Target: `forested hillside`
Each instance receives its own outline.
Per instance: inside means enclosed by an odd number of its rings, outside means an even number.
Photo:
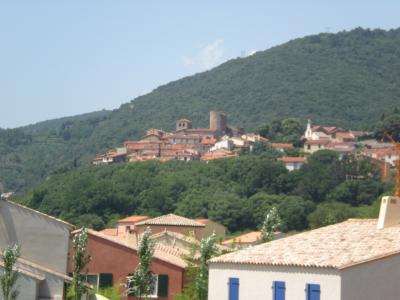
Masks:
[[[106,226],[112,226],[116,219],[133,214],[157,215],[173,212],[192,218],[205,217],[221,222],[232,232],[248,229],[256,229],[262,222],[265,214],[272,206],[276,206],[283,220],[282,230],[299,230],[334,223],[353,216],[367,217],[376,216],[377,211],[373,205],[378,196],[391,187],[382,184],[369,161],[357,161],[351,157],[340,161],[335,152],[322,150],[309,157],[308,163],[299,170],[289,173],[281,163],[267,158],[263,155],[248,155],[237,158],[222,159],[205,163],[201,161],[187,162],[174,161],[163,163],[154,161],[106,166],[93,166],[51,176],[49,180],[18,200],[29,206],[76,224],[100,229]],[[365,179],[347,181],[345,175],[356,177]]]
[[[33,186],[47,177],[49,173],[61,168],[68,169],[87,164],[94,155],[119,144],[126,139],[140,137],[148,127],[161,127],[165,129],[172,129],[177,118],[183,117],[192,119],[195,126],[203,126],[207,124],[209,110],[219,110],[227,113],[230,123],[252,131],[259,125],[276,118],[295,117],[302,119],[310,118],[317,122],[356,129],[366,129],[370,123],[378,120],[383,113],[390,111],[400,102],[400,29],[387,31],[381,30],[366,30],[360,29],[334,34],[326,33],[297,39],[265,51],[258,52],[250,57],[233,59],[214,69],[169,83],[120,107],[112,112],[63,122],[49,122],[36,127],[0,132],[0,183],[4,184],[6,189],[21,190]]]

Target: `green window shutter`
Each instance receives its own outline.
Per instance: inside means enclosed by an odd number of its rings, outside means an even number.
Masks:
[[[103,288],[112,287],[113,285],[113,274],[111,273],[100,273],[99,278],[99,288]]]
[[[167,297],[168,295],[168,286],[169,280],[168,275],[165,275],[161,274],[159,275],[158,276],[158,291],[157,295],[160,297]]]

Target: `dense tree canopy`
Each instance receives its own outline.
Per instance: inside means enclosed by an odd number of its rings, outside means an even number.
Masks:
[[[197,161],[188,162],[172,161],[164,163],[153,161],[138,163],[129,163],[106,166],[92,166],[50,176],[47,181],[24,196],[20,201],[30,206],[78,225],[82,225],[100,229],[114,224],[118,218],[133,214],[146,214],[152,216],[174,212],[190,218],[210,218],[227,226],[230,231],[256,230],[262,222],[266,214],[272,207],[276,207],[282,220],[281,230],[302,230],[309,227],[309,220],[315,227],[342,218],[336,215],[337,207],[354,207],[350,215],[357,215],[358,205],[371,205],[381,193],[387,190],[377,177],[371,176],[371,169],[365,169],[353,166],[362,163],[351,158],[340,160],[335,152],[322,150],[310,156],[308,162],[298,171],[288,172],[280,162],[260,156],[248,155],[237,158],[215,160],[208,163]],[[361,170],[356,175],[363,179],[352,181],[346,180],[347,170]],[[327,201],[335,204],[324,206],[316,205]]]

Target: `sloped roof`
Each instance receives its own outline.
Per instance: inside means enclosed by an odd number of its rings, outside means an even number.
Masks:
[[[254,243],[261,238],[261,231],[254,231],[236,237],[231,239],[226,240],[221,243],[224,245],[228,245],[233,243],[237,243],[241,244],[242,243],[246,244],[249,243],[249,244]]]
[[[49,215],[33,209],[25,206],[21,204],[8,200],[1,200],[15,206],[19,207],[47,218],[65,225],[71,229],[71,230],[75,228],[75,226],[67,222]]]
[[[136,225],[140,226],[141,225],[156,225],[175,226],[179,226],[200,227],[205,227],[205,225],[187,218],[173,214],[168,214],[166,215],[162,215],[162,216],[136,223]]]
[[[379,230],[377,228],[377,219],[349,219],[348,221],[295,235],[263,244],[247,249],[224,255],[210,260],[211,263],[255,264],[260,265],[271,265],[330,268],[343,269],[367,262],[393,255],[400,254],[400,225],[393,226]]]
[[[128,217],[127,217],[123,219],[118,220],[118,223],[136,223],[142,221],[143,221],[149,218],[148,216],[140,215],[133,215]]]

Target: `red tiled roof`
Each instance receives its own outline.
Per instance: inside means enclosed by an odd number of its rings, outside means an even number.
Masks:
[[[261,231],[254,231],[236,237],[234,238],[223,241],[222,244],[225,245],[233,243],[239,243],[251,244],[256,242],[260,239],[262,234]]]
[[[272,147],[277,148],[293,148],[295,147],[291,144],[287,143],[272,143]]]
[[[278,158],[278,160],[283,162],[285,163],[289,163],[294,162],[301,163],[306,161],[306,158],[304,157],[280,157],[282,158]]]
[[[326,145],[330,143],[330,140],[308,140],[304,143],[307,144],[312,145],[316,145],[320,144],[322,145]]]
[[[354,139],[356,137],[353,134],[345,132],[339,132],[336,134],[336,138],[350,139]]]
[[[148,216],[138,215],[135,215],[127,217],[123,219],[121,219],[117,222],[119,223],[135,223],[143,221],[149,219],[149,217]]]
[[[175,226],[181,226],[200,227],[204,227],[204,224],[195,221],[184,217],[173,214],[166,214],[168,215],[163,215],[155,218],[146,220],[138,223],[135,225],[156,225]]]

